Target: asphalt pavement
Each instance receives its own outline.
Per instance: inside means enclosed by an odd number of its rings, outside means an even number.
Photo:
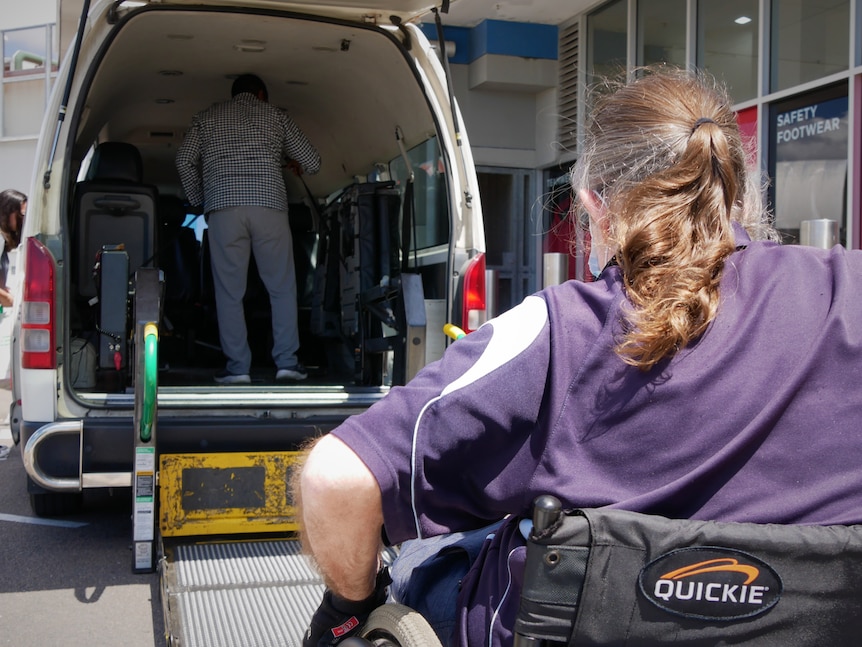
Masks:
[[[132,569],[131,495],[128,489],[85,492],[83,513],[55,519],[37,518],[31,511],[19,446],[14,446],[6,424],[0,427],[0,444],[10,447],[9,455],[0,462],[0,647],[90,647],[94,645],[133,647],[162,647],[166,645],[157,574],[133,574]],[[0,413],[8,411],[9,391],[0,391]]]

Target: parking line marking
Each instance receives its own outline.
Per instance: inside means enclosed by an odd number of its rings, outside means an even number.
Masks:
[[[0,521],[7,521],[19,523],[25,523],[35,525],[41,525],[57,527],[76,528],[87,526],[89,522],[83,522],[60,520],[47,519],[0,513]]]

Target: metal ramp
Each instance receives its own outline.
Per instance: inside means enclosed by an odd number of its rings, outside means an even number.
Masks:
[[[162,576],[162,595],[169,645],[184,647],[298,647],[312,615],[319,605],[325,587],[306,557],[300,554],[298,541],[271,541],[263,540],[181,545],[166,549],[165,558],[159,565]]]

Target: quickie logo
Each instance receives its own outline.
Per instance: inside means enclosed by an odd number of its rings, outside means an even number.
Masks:
[[[755,616],[765,612],[777,603],[783,590],[783,584],[777,573],[763,561],[751,555],[736,550],[714,547],[701,547],[674,551],[661,556],[642,569],[639,578],[640,592],[654,604],[667,612],[687,617],[711,620],[735,620]]]

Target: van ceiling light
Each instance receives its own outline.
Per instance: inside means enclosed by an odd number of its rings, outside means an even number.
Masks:
[[[157,73],[160,75],[168,77],[175,76],[179,76],[183,75],[183,72],[179,70],[161,70]]]
[[[749,23],[753,20],[750,17],[746,16],[741,16],[736,19],[735,20],[734,22],[740,25],[744,25]]]
[[[265,51],[267,42],[258,40],[243,40],[234,45],[234,48],[238,51],[252,53],[259,53]]]
[[[174,99],[166,98],[159,98],[155,100],[155,103],[160,104],[171,104],[175,102],[175,100]]]

